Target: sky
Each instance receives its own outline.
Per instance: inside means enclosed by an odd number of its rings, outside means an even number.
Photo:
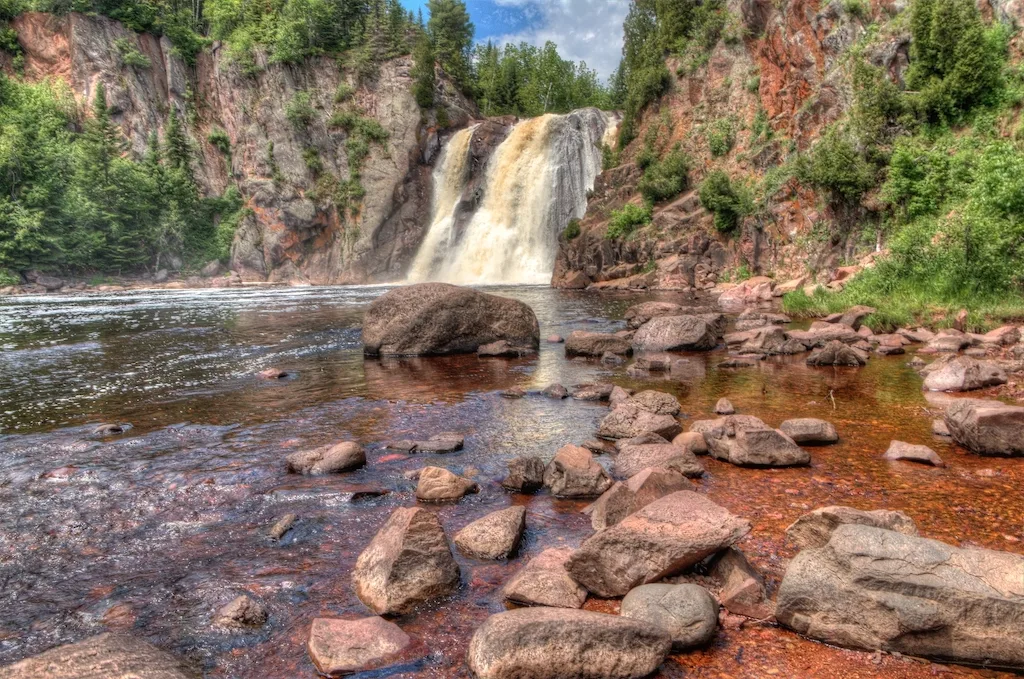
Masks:
[[[541,47],[548,40],[556,43],[563,58],[575,61],[583,60],[604,79],[608,78],[619,63],[623,39],[622,24],[629,7],[629,0],[465,0],[476,29],[476,41],[486,42],[489,38],[499,44],[524,41]],[[403,4],[414,11],[422,7],[426,15],[426,0],[402,0]]]

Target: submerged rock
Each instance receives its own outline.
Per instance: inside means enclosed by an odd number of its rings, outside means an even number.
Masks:
[[[915,537],[918,533],[914,520],[902,512],[889,510],[877,510],[867,511],[844,506],[829,506],[820,508],[802,516],[787,528],[786,535],[788,540],[799,549],[806,549],[822,547],[829,541],[833,532],[841,525],[865,525],[898,532]]]
[[[565,343],[565,351],[567,356],[577,356],[600,357],[607,353],[615,355],[629,355],[632,351],[629,340],[618,336],[614,334],[582,331],[574,331],[568,337]]]
[[[367,356],[408,356],[473,353],[483,346],[502,340],[515,347],[534,352],[539,346],[539,324],[533,311],[522,302],[444,283],[423,283],[396,288],[378,298],[371,304],[364,317],[362,332],[364,352]]]
[[[582,607],[587,597],[587,591],[572,579],[565,567],[567,561],[574,551],[572,548],[550,548],[543,551],[531,560],[509,580],[503,590],[503,596],[510,601],[523,605],[577,609]]]
[[[680,651],[705,646],[714,637],[718,623],[718,604],[708,591],[696,584],[650,584],[631,589],[622,602],[620,615],[625,618],[645,622],[665,630],[671,637],[673,651]]]
[[[493,512],[469,524],[454,536],[454,542],[461,552],[469,556],[480,559],[500,559],[508,557],[517,547],[525,529],[526,509],[520,506],[515,506]]]
[[[936,452],[924,445],[915,445],[899,441],[892,441],[889,448],[883,456],[884,459],[894,461],[902,460],[923,463],[938,467],[946,466]]]
[[[128,635],[105,633],[76,643],[60,646],[0,669],[0,675],[5,679],[196,679],[199,675],[186,669],[185,665],[173,656],[146,642]]]
[[[289,472],[307,475],[320,475],[345,472],[360,468],[366,464],[365,452],[359,444],[352,442],[343,442],[332,446],[326,446],[308,451],[302,451],[290,454],[286,459]]]
[[[259,627],[266,623],[268,614],[264,606],[257,602],[247,595],[242,594],[220,609],[215,616],[215,624],[220,627],[231,629],[239,629]]]
[[[560,449],[546,468],[544,474],[544,483],[556,497],[597,497],[605,491],[614,483],[601,465],[594,461],[592,453],[585,448],[569,444]]]
[[[944,420],[954,441],[971,451],[980,455],[1007,456],[1024,455],[1024,407],[1007,405],[998,401],[964,399],[955,401],[946,410]]]
[[[392,663],[410,644],[412,640],[397,625],[380,617],[375,616],[356,620],[346,620],[323,618],[315,618],[311,626],[307,648],[310,658],[320,673],[329,676],[336,676],[380,667]]]
[[[680,490],[693,490],[693,485],[678,471],[657,467],[648,467],[637,473],[624,482],[617,482],[596,501],[583,511],[590,514],[592,526],[596,530],[601,530],[618,523],[627,516],[660,498]]]

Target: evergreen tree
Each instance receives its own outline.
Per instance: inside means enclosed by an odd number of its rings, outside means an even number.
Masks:
[[[425,32],[420,32],[414,52],[414,66],[411,74],[414,79],[414,94],[417,102],[421,108],[426,109],[432,108],[434,104],[435,82],[435,56],[432,42],[429,35]]]
[[[434,45],[435,56],[446,73],[463,89],[468,89],[471,85],[471,72],[469,54],[475,29],[470,19],[465,3],[461,0],[428,0],[428,9],[429,13],[428,30]]]
[[[175,107],[171,106],[164,139],[165,155],[169,167],[176,169],[190,168],[191,152],[189,142],[183,130]]]

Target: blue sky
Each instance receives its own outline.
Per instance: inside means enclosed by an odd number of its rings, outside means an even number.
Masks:
[[[576,61],[583,60],[603,78],[608,78],[621,58],[622,36],[622,23],[629,6],[629,0],[465,0],[476,29],[476,39],[480,41],[493,40],[500,43],[523,41],[540,46],[550,39],[557,44],[563,57]],[[426,0],[402,0],[403,4],[414,11],[422,7],[425,13]]]

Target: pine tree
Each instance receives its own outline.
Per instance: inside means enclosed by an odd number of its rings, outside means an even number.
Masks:
[[[429,35],[425,32],[421,32],[417,41],[414,53],[414,67],[411,75],[414,79],[414,94],[417,102],[422,109],[428,109],[434,107],[435,79],[435,56],[432,42]]]
[[[175,107],[171,106],[164,142],[166,159],[169,167],[176,169],[186,169],[190,167],[191,157],[191,149],[187,138],[183,130]]]
[[[475,30],[468,13],[465,3],[461,0],[428,0],[428,9],[430,16],[428,23],[428,30],[433,41],[436,57],[447,74],[464,90],[471,86],[471,72],[469,54]]]

